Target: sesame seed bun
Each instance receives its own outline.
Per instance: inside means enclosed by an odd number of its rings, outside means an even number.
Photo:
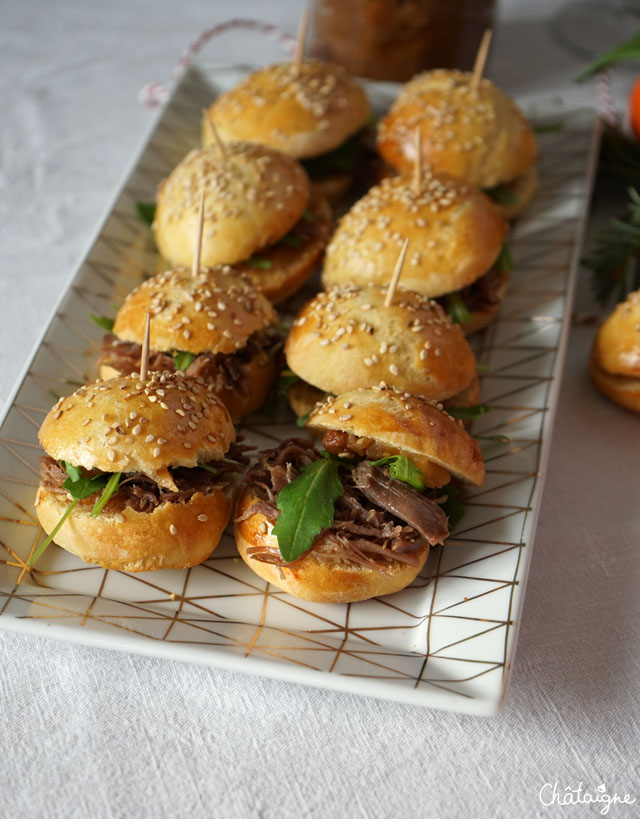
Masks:
[[[595,339],[589,363],[590,374],[596,385],[611,400],[635,412],[640,412],[640,291],[636,291],[628,296],[624,302],[618,305],[599,330]]]
[[[495,205],[505,220],[514,220],[521,214],[533,198],[537,190],[539,183],[539,173],[537,167],[534,166],[524,173],[507,184],[507,189],[515,201],[509,202],[494,201]]]
[[[277,322],[277,315],[268,299],[256,290],[248,279],[227,265],[202,271],[195,277],[185,268],[167,271],[145,281],[127,296],[115,319],[113,333],[122,340],[142,344],[144,339],[147,312],[151,312],[150,335],[150,349],[161,351],[180,350],[196,354],[208,352],[230,354],[243,347],[251,334]]]
[[[404,86],[386,117],[381,121],[378,136],[378,148],[385,160],[402,173],[411,173],[415,158],[414,134],[417,127],[421,127],[423,161],[437,171],[445,171],[459,178],[483,188],[491,188],[514,179],[527,171],[537,160],[537,145],[533,130],[515,103],[488,79],[482,79],[477,89],[471,87],[471,73],[449,70],[432,70],[418,75]]]
[[[322,405],[313,410],[306,424],[312,431],[322,433],[332,429],[375,441],[384,455],[403,455],[411,458],[423,473],[427,486],[443,486],[453,477],[466,483],[481,485],[484,480],[484,464],[478,445],[460,424],[434,404],[422,398],[389,388],[378,388],[354,390],[329,399]]]
[[[310,158],[335,149],[366,123],[370,116],[369,103],[360,85],[341,65],[306,59],[297,70],[292,62],[272,65],[251,73],[235,87],[219,96],[209,108],[209,112],[223,141],[238,140],[260,142],[295,158]],[[206,146],[212,138],[205,118],[203,122],[203,139]]]
[[[85,561],[111,569],[130,572],[138,572],[165,569],[181,569],[196,565],[207,559],[216,547],[229,520],[233,504],[229,492],[216,488],[210,494],[196,493],[185,503],[162,503],[150,512],[139,512],[128,506],[117,513],[110,513],[107,505],[96,519],[90,517],[91,506],[77,506],[56,535],[55,543]],[[70,501],[66,497],[40,486],[37,493],[35,509],[43,529],[49,534],[63,515]]]
[[[385,307],[386,287],[359,287],[353,284],[319,293],[303,308],[294,322],[284,349],[289,368],[312,386],[329,393],[339,394],[361,387],[372,387],[383,381],[404,391],[440,401],[456,394],[467,387],[476,376],[475,357],[460,328],[453,323],[438,304],[417,293],[398,286],[392,305]]]
[[[267,299],[276,304],[285,300],[299,289],[318,268],[331,233],[333,222],[331,208],[325,197],[312,191],[305,214],[294,227],[292,232],[301,238],[300,244],[296,246],[280,243],[273,244],[260,250],[259,257],[267,263],[266,269],[259,269],[246,262],[240,262],[234,265],[234,269],[249,278],[253,284]]]
[[[254,559],[247,554],[247,549],[257,546],[275,545],[277,540],[271,533],[273,525],[263,513],[257,513],[235,524],[236,544],[240,555],[247,566],[260,577],[282,590],[304,600],[321,603],[341,603],[354,602],[391,594],[401,590],[413,582],[423,568],[429,553],[428,543],[416,553],[419,563],[416,567],[397,561],[385,562],[385,573],[363,566],[323,560],[312,554],[307,555],[304,560],[291,567],[280,567]],[[240,497],[236,510],[236,517],[241,517],[258,498],[250,486],[246,486]]]
[[[410,182],[402,177],[388,178],[372,188],[342,219],[327,249],[322,279],[324,287],[353,281],[360,285],[388,285],[405,237],[410,241],[401,280],[404,287],[432,298],[463,288],[487,272],[498,256],[507,230],[506,224],[489,198],[477,189],[445,175],[426,172],[423,176],[420,195],[416,195]]]
[[[206,194],[201,260],[202,266],[207,267],[244,260],[257,250],[278,240],[291,229],[300,218],[309,198],[310,190],[308,177],[300,165],[292,159],[265,146],[238,142],[225,144],[226,158],[221,157],[217,147],[192,150],[159,187],[153,228],[159,251],[173,266],[191,266],[198,227],[202,189]]]
[[[235,438],[235,432],[228,412],[209,386],[201,379],[174,372],[152,372],[144,382],[136,376],[123,376],[83,386],[70,396],[60,399],[45,418],[39,432],[39,439],[46,452],[57,461],[63,460],[87,470],[97,469],[104,472],[142,472],[162,486],[174,487],[167,467],[195,467],[200,460],[205,462],[223,457]]]

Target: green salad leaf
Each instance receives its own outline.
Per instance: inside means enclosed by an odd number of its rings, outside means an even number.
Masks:
[[[334,503],[345,491],[339,476],[340,465],[336,460],[322,457],[305,466],[297,477],[282,489],[278,495],[276,505],[281,512],[272,533],[277,537],[280,552],[285,561],[290,562],[298,558],[312,547],[314,539],[324,529],[330,526],[334,518]]]
[[[485,189],[485,192],[491,199],[500,204],[514,204],[518,202],[518,198],[509,185],[503,184],[505,185],[499,185],[493,188]]]
[[[610,65],[620,61],[640,59],[640,31],[622,44],[594,60],[581,74],[576,77],[576,82],[582,82]]]
[[[549,123],[544,124],[542,123],[533,126],[533,129],[536,134],[542,134],[546,133],[557,132],[564,129],[564,121],[557,121]]]
[[[448,484],[440,490],[445,494],[447,498],[445,502],[440,505],[442,509],[448,517],[449,521],[449,532],[452,533],[464,515],[465,512],[463,503],[460,499],[461,493],[459,489],[452,484]]]
[[[152,225],[155,218],[156,208],[155,202],[136,202],[136,212],[141,221],[150,228]]]
[[[214,475],[218,474],[218,470],[207,463],[203,462],[198,462],[198,467],[207,471]]]
[[[476,371],[479,373],[487,373],[491,370],[490,369],[488,365],[480,362],[476,362]]]
[[[459,291],[455,291],[446,295],[446,299],[447,309],[451,318],[454,323],[463,324],[471,320],[471,315]]]
[[[309,208],[305,208],[302,214],[302,217],[305,221],[310,222],[314,221],[314,217],[315,218],[313,213]]]
[[[333,150],[312,158],[302,161],[301,163],[311,178],[317,178],[324,177],[337,172],[350,172],[354,170],[357,163],[359,138],[357,134],[348,139]]]
[[[491,406],[487,404],[477,404],[469,407],[447,407],[446,412],[453,418],[464,420],[476,420],[490,410]]]
[[[426,488],[422,472],[409,457],[403,456],[387,456],[375,461],[370,462],[372,466],[379,466],[388,465],[389,469],[389,473],[392,478],[400,480],[408,484],[418,491],[424,491]]]
[[[510,251],[507,244],[503,243],[501,250],[495,262],[495,268],[500,272],[504,272],[508,273],[513,271],[514,265]]]
[[[173,359],[176,370],[183,371],[187,369],[196,357],[197,356],[193,353],[185,351],[175,350],[173,353]]]
[[[293,230],[283,236],[277,243],[283,245],[295,248],[298,248],[302,243],[303,239],[301,235]]]
[[[90,517],[96,518],[113,495],[118,491],[120,481],[122,473],[117,471],[110,476],[103,490],[99,499],[95,503],[90,514]]]
[[[304,427],[311,413],[311,410],[303,415],[299,416],[296,420],[296,426],[300,427]]]
[[[114,323],[114,319],[109,318],[105,316],[97,316],[90,313],[89,316],[91,320],[99,327],[109,332],[113,332]]]
[[[251,256],[247,261],[248,264],[255,269],[259,269],[264,270],[271,269],[272,265],[272,261],[258,256]]]

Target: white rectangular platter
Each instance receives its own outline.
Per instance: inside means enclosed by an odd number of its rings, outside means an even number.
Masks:
[[[502,703],[512,665],[561,376],[578,258],[599,141],[592,112],[561,112],[562,128],[539,134],[541,190],[508,239],[516,267],[499,318],[475,341],[479,361],[488,368],[482,377],[482,399],[493,409],[473,425],[474,435],[509,437],[507,442],[483,441],[487,472],[485,486],[467,494],[465,517],[446,546],[434,549],[422,574],[412,586],[397,595],[350,605],[320,605],[301,602],[267,585],[242,564],[229,533],[208,561],[190,570],[127,574],[89,565],[53,546],[31,570],[26,565],[41,535],[33,509],[40,451],[36,434],[43,417],[57,397],[96,377],[95,360],[101,333],[87,314],[113,315],[126,294],[145,277],[162,269],[149,231],[136,216],[136,202],[153,200],[157,184],[199,140],[201,109],[248,70],[240,67],[212,68],[201,66],[189,70],[156,120],[88,254],[72,280],[4,412],[0,432],[0,628],[116,649],[218,666],[312,685],[475,714],[494,714]],[[249,419],[242,431],[262,449],[301,432],[281,406],[273,417],[265,413]],[[371,83],[367,86],[376,109],[384,110],[393,98],[389,85]]]

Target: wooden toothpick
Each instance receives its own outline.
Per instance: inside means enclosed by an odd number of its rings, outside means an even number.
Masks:
[[[419,124],[416,129],[414,137],[415,151],[415,158],[413,180],[413,189],[416,196],[419,196],[421,191],[422,177],[422,166],[423,162],[422,155],[421,132],[421,127]]]
[[[227,154],[224,144],[221,139],[212,117],[208,109],[202,109],[204,115],[206,119],[208,127],[212,135],[222,160],[226,162]]]
[[[483,74],[488,54],[492,36],[492,29],[486,29],[483,35],[475,60],[471,82],[471,88],[475,90],[478,88]]]
[[[201,254],[204,217],[205,201],[205,191],[203,187],[198,220],[198,226],[194,251],[192,269],[192,276],[195,277],[199,274]]]
[[[409,240],[405,239],[399,256],[396,265],[391,281],[388,288],[384,304],[385,308],[391,306],[402,271],[408,246]]]
[[[309,17],[309,7],[307,6],[304,11],[301,18],[298,30],[296,45],[293,58],[293,62],[295,67],[295,73],[299,74],[304,57],[306,39]]]
[[[145,334],[142,347],[139,378],[143,383],[147,378],[148,373],[149,355],[150,327],[150,313],[146,312],[146,319]]]

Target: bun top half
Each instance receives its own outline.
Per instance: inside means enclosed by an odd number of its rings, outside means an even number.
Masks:
[[[325,286],[353,281],[361,285],[388,283],[405,239],[410,241],[401,281],[404,286],[432,298],[460,289],[472,283],[489,270],[499,254],[507,229],[506,223],[491,200],[478,189],[448,175],[428,172],[423,173],[420,193],[416,194],[410,181],[401,177],[388,178],[372,188],[342,219],[327,249],[322,279]]]
[[[295,160],[265,146],[250,143],[234,142],[225,144],[226,157],[222,157],[217,147],[192,150],[159,186],[155,218],[153,226],[157,244],[162,256],[175,266],[189,266],[193,260],[202,192],[206,194],[201,257],[201,265],[207,267],[244,260],[257,250],[276,241],[286,234],[302,216],[310,195],[310,182],[305,172]]]
[[[414,133],[420,125],[423,159],[435,170],[444,171],[483,188],[491,188],[514,179],[528,170],[537,160],[537,144],[533,130],[514,101],[488,79],[482,79],[475,90],[471,85],[472,74],[454,70],[433,70],[419,74],[404,86],[386,117],[381,122],[378,135],[378,146],[382,157],[401,173],[409,173],[415,161]]]
[[[135,374],[92,383],[59,400],[46,416],[39,432],[39,439],[46,452],[57,460],[63,460],[87,470],[97,469],[106,472],[142,472],[161,485],[174,486],[167,467],[195,467],[198,463],[222,458],[235,438],[235,431],[228,412],[205,380],[174,372],[150,372],[148,378],[142,382]]]
[[[379,387],[351,391],[330,399],[311,412],[307,424],[310,429],[321,432],[336,430],[376,441],[385,453],[403,455],[411,458],[422,471],[428,484],[431,464],[438,468],[436,474],[447,473],[436,485],[447,483],[451,476],[466,483],[481,485],[484,480],[484,463],[477,443],[466,431],[460,422],[455,420],[434,403],[420,397],[388,387]]]
[[[353,284],[333,288],[320,293],[304,306],[294,322],[285,347],[288,366],[305,381],[326,392],[338,394],[361,387],[372,387],[384,381],[404,391],[438,400],[450,397],[468,387],[476,375],[475,357],[460,328],[453,323],[438,304],[419,294],[398,286],[391,306],[385,307],[386,287],[375,286],[363,288]]]
[[[640,377],[640,290],[630,294],[625,301],[618,305],[599,330],[594,345],[594,358],[597,365],[611,374],[635,377]]]
[[[370,107],[362,86],[340,65],[316,60],[304,60],[298,69],[292,62],[271,65],[251,73],[235,87],[219,96],[210,107],[209,112],[222,140],[242,140],[260,142],[295,158],[310,158],[335,149],[365,124],[370,117]],[[213,138],[204,122],[203,133],[206,145]]]
[[[277,316],[271,304],[253,285],[248,279],[226,265],[202,271],[194,277],[189,269],[182,268],[165,272],[145,281],[127,296],[115,320],[113,331],[121,340],[143,344],[147,312],[151,313],[150,334],[150,348],[159,351],[179,350],[198,354],[206,352],[230,354],[244,347],[250,335],[276,322]]]

